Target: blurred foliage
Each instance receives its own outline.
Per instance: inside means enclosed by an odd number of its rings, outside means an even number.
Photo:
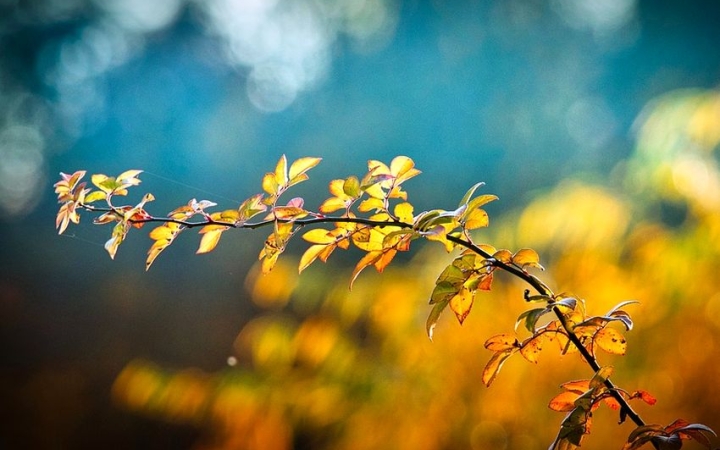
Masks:
[[[113,399],[124,408],[163,420],[194,424],[205,432],[195,448],[281,449],[292,448],[545,449],[559,417],[543,403],[560,394],[558,380],[588,378],[587,369],[575,355],[541,354],[536,371],[524,361],[512,360],[489,391],[479,378],[489,354],[481,348],[488,337],[507,330],[524,308],[520,286],[510,280],[495,284],[494,293],[482,294],[463,328],[445,317],[440,319],[434,345],[424,335],[425,304],[435,276],[447,265],[448,255],[428,246],[403,267],[388,268],[383,275],[366,274],[355,282],[353,292],[347,289],[348,268],[312,266],[298,279],[291,256],[282,257],[271,274],[261,276],[257,267],[246,278],[246,288],[263,313],[240,329],[226,369],[215,373],[164,367],[142,358],[128,363],[113,385]],[[716,161],[720,131],[720,93],[695,91],[670,93],[650,105],[637,123],[637,152],[614,172],[614,184],[604,185],[569,179],[517,211],[494,221],[486,240],[508,246],[529,245],[545,257],[547,273],[559,290],[567,289],[586,300],[590,312],[601,313],[621,300],[636,299],[641,303],[631,307],[637,327],[629,333],[627,358],[600,354],[601,363],[615,366],[621,384],[658,404],[638,406],[640,412],[667,423],[679,416],[702,419],[710,428],[720,428],[716,412],[720,407],[716,392],[720,352],[720,292],[716,277],[720,251],[720,180]],[[595,413],[593,435],[582,448],[607,448],[604,433],[630,433],[632,424],[616,429],[616,414],[605,410]],[[669,221],[663,211],[670,202],[682,215]]]

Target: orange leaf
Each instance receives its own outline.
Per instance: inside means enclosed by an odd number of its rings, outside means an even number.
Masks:
[[[575,402],[579,396],[577,393],[569,391],[564,391],[554,397],[550,402],[548,406],[551,410],[561,412],[572,411],[575,407]]]
[[[354,269],[351,277],[350,286],[351,289],[359,273],[367,267],[376,263],[383,255],[382,251],[376,250],[378,251],[371,251],[364,255],[362,259],[358,262]]]
[[[486,365],[483,371],[482,376],[482,383],[489,387],[496,377],[505,361],[514,353],[515,353],[516,349],[508,350],[497,352],[492,356]]]
[[[625,338],[620,332],[612,328],[603,328],[596,333],[594,337],[594,343],[606,352],[613,354],[624,355],[626,351],[627,345]]]
[[[520,351],[521,355],[528,361],[533,363],[537,363],[538,356],[542,350],[542,343],[545,338],[543,333],[530,338],[523,342]]]
[[[502,351],[514,348],[517,348],[519,344],[516,337],[514,335],[503,333],[505,334],[499,334],[492,337],[487,340],[484,345],[485,348],[492,351]]]

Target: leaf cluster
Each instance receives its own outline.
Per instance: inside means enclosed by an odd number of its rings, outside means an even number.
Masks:
[[[71,223],[79,224],[81,210],[99,214],[93,221],[99,225],[113,224],[105,249],[112,259],[130,230],[151,222],[159,223],[149,234],[153,242],[147,253],[146,271],[185,229],[198,228],[201,237],[197,253],[208,253],[216,248],[223,233],[231,229],[253,229],[267,227],[270,231],[258,256],[263,273],[271,271],[292,238],[302,230],[301,236],[309,245],[300,258],[298,271],[302,272],[317,260],[326,262],[336,249],[348,250],[351,246],[363,254],[352,271],[350,288],[364,269],[372,266],[380,273],[392,262],[397,253],[409,251],[413,240],[422,239],[440,243],[448,253],[459,248],[459,253],[441,272],[430,295],[431,310],[426,322],[426,331],[431,340],[442,312],[449,307],[461,325],[473,307],[477,292],[491,290],[495,271],[504,270],[537,290],[537,295],[524,294],[527,302],[542,305],[523,312],[516,321],[516,330],[521,323],[530,335],[521,339],[515,334],[499,334],[488,339],[484,346],[493,353],[482,373],[482,382],[489,387],[508,358],[518,353],[527,361],[536,363],[544,346],[553,344],[564,354],[577,352],[595,373],[590,380],[572,381],[562,385],[564,391],[551,400],[549,408],[567,413],[551,449],[576,449],[591,427],[592,412],[603,402],[619,412],[621,423],[629,417],[638,427],[629,437],[624,449],[631,450],[650,442],[657,448],[680,448],[683,439],[693,439],[710,448],[708,434],[715,434],[704,425],[688,423],[680,420],[667,427],[646,425],[628,403],[638,397],[650,405],[656,401],[649,393],[638,389],[631,394],[615,386],[610,379],[612,367],[601,367],[597,360],[597,349],[613,355],[625,355],[627,344],[623,333],[610,324],[620,324],[627,332],[633,328],[633,320],[623,308],[635,302],[622,302],[603,315],[591,316],[586,313],[585,302],[569,294],[556,294],[529,270],[543,270],[538,253],[528,247],[514,252],[475,242],[471,232],[490,225],[484,206],[498,198],[491,194],[475,195],[483,183],[478,183],[467,190],[454,210],[435,209],[416,213],[402,184],[421,173],[410,157],[398,156],[388,164],[371,159],[363,175],[334,179],[328,184],[329,195],[316,210],[306,207],[303,197],[284,198],[290,188],[307,180],[309,171],[321,162],[321,158],[305,157],[289,163],[283,154],[273,169],[261,178],[262,191],[247,198],[236,208],[208,212],[218,205],[211,201],[194,199],[161,217],[151,215],[144,206],[155,199],[149,192],[135,205],[116,205],[116,198],[127,196],[129,188],[139,185],[141,170],[128,170],[115,177],[98,174],[91,176],[92,188],[82,181],[86,171],[63,174],[54,187],[61,205],[56,218],[56,228],[62,234]]]

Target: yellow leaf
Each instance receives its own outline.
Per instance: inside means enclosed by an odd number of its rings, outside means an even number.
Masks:
[[[325,245],[316,244],[318,245],[311,245],[303,254],[300,260],[298,270],[300,274],[305,269],[311,264],[315,261],[322,252],[329,246]]]
[[[470,212],[465,218],[464,227],[468,230],[472,230],[480,228],[487,227],[489,223],[488,213],[482,209],[475,209]]]
[[[509,251],[505,249],[501,249],[494,253],[493,257],[497,260],[504,263],[510,263],[512,259],[512,253]]]
[[[539,257],[538,253],[534,250],[529,248],[524,248],[517,251],[512,257],[512,262],[517,265],[523,268],[528,267],[535,267],[544,270],[543,266],[539,264]]]
[[[290,167],[289,172],[289,178],[291,184],[296,184],[300,181],[305,181],[299,179],[298,176],[303,175],[310,169],[318,165],[322,159],[314,157],[303,157],[293,162]]]
[[[278,206],[273,209],[271,213],[270,218],[283,219],[283,220],[290,219],[299,219],[304,217],[308,215],[308,212],[302,208],[291,206]]]
[[[496,377],[505,361],[517,351],[516,349],[507,350],[494,353],[494,354],[488,362],[485,367],[482,374],[482,383],[489,387]]]
[[[327,230],[323,229],[313,229],[303,234],[302,238],[308,242],[315,244],[329,244],[335,242],[336,238]]]
[[[413,222],[413,207],[410,203],[404,202],[396,205],[394,209],[394,213],[397,218],[402,222],[410,224]]]
[[[148,251],[148,256],[146,260],[146,270],[148,270],[159,254],[172,243],[175,238],[184,228],[182,225],[172,222],[168,222],[157,227],[150,232],[150,238],[155,241]]]
[[[124,185],[129,186],[139,185],[141,181],[136,177],[144,171],[140,170],[127,170],[116,177],[116,181]]]
[[[262,187],[265,192],[272,196],[274,202],[274,198],[278,193],[279,185],[277,182],[276,177],[274,173],[266,173],[262,180]]]
[[[475,293],[464,288],[463,288],[454,296],[450,300],[450,307],[456,315],[457,319],[461,325],[469,313],[473,305]]]
[[[91,203],[100,200],[104,200],[106,197],[106,193],[102,191],[94,191],[85,197],[84,203]]]
[[[420,171],[414,168],[415,164],[413,160],[405,156],[398,156],[393,159],[390,166],[390,173],[396,177],[395,183],[399,185],[401,183],[421,173]]]
[[[383,251],[371,251],[364,255],[361,259],[357,264],[354,269],[351,277],[350,286],[351,289],[359,273],[367,267],[374,264],[383,256]]]
[[[326,200],[320,205],[319,210],[321,213],[326,214],[331,213],[336,211],[347,207],[346,201],[340,198],[336,197],[331,197]]]
[[[280,158],[276,166],[274,176],[277,185],[282,187],[287,185],[289,180],[288,176],[287,161],[287,157],[283,154]]]
[[[218,243],[222,233],[228,229],[228,227],[217,228],[218,226],[209,225],[200,230],[203,235],[198,249],[196,253],[199,254],[207,253],[211,251],[215,248]]]
[[[626,351],[627,345],[625,338],[620,332],[612,328],[603,328],[595,334],[594,341],[595,344],[605,351],[612,354],[624,355]]]
[[[381,198],[371,197],[361,202],[358,206],[358,210],[361,212],[366,212],[374,210],[377,211],[383,210],[385,206],[384,202]]]
[[[485,341],[484,347],[489,350],[497,352],[507,350],[518,347],[518,342],[516,337],[512,334],[503,333],[494,336]]]

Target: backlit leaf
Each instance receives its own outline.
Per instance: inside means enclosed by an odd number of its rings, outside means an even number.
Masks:
[[[328,245],[315,244],[317,245],[311,245],[303,254],[301,258],[299,263],[299,267],[298,271],[301,272],[304,270],[317,259],[320,254],[327,249]]]
[[[360,183],[357,177],[351,176],[344,180],[345,181],[340,180],[338,181],[342,181],[342,190],[345,195],[349,197],[354,199],[359,197],[362,193],[360,186]]]
[[[243,223],[258,214],[263,212],[267,210],[267,206],[262,202],[263,198],[263,194],[257,194],[245,200],[244,200],[238,208],[238,217],[237,219],[239,223]]]
[[[500,249],[502,250],[499,250],[493,254],[493,258],[501,262],[508,264],[512,261],[512,253],[508,250],[504,249]]]
[[[496,352],[499,351],[503,351],[519,347],[519,343],[516,337],[511,334],[504,333],[493,336],[485,341],[484,347],[489,350]]]
[[[458,285],[451,283],[447,281],[439,281],[436,285],[431,294],[430,304],[434,304],[448,301],[457,294],[462,287],[462,285]]]
[[[599,369],[594,375],[589,382],[589,389],[595,389],[603,385],[607,379],[611,376],[614,370],[613,366],[604,366]]]
[[[335,242],[336,238],[327,230],[323,229],[313,229],[303,234],[302,238],[308,242],[315,244],[329,244]]]
[[[461,325],[469,313],[473,305],[475,293],[463,288],[457,293],[457,294],[450,299],[450,307],[456,315],[457,319]]]
[[[228,229],[228,227],[222,226],[216,226],[210,225],[202,228],[200,231],[202,235],[201,241],[198,249],[196,253],[199,254],[207,253],[211,251],[215,248],[218,243],[222,233]]]
[[[155,241],[148,251],[148,256],[146,260],[146,270],[148,270],[160,253],[172,243],[177,236],[184,228],[182,225],[172,222],[167,222],[157,227],[150,232],[150,238]]]
[[[91,203],[100,200],[104,200],[107,198],[107,194],[104,191],[101,190],[92,192],[85,197],[84,202],[85,203]]]
[[[279,187],[284,187],[288,184],[289,180],[287,162],[287,157],[283,154],[280,158],[276,166],[274,174],[275,181]]]
[[[432,342],[435,328],[438,320],[442,312],[447,306],[449,304],[449,300],[445,300],[439,302],[434,305],[427,319],[426,324],[426,331],[429,338]]]
[[[512,256],[512,262],[517,265],[524,269],[527,267],[534,267],[539,269],[544,270],[543,266],[539,264],[539,255],[535,250],[527,248],[519,250]]]
[[[486,227],[489,225],[489,220],[487,212],[482,209],[475,209],[465,216],[464,223],[465,229],[470,230]]]
[[[266,173],[262,180],[262,187],[264,191],[270,195],[273,200],[277,196],[279,188],[279,184],[277,182],[276,178],[275,173]]]
[[[321,213],[328,214],[347,207],[347,201],[337,197],[332,197],[327,199],[320,205],[319,210]]]
[[[564,391],[554,397],[550,402],[548,406],[551,410],[555,411],[562,412],[572,411],[575,407],[575,402],[579,395],[575,392],[569,391]]]
[[[458,205],[458,207],[468,204],[470,200],[474,194],[477,189],[485,184],[486,183],[480,182],[478,182],[469,189],[465,194]]]
[[[129,229],[129,223],[120,221],[113,229],[112,234],[110,239],[105,243],[104,247],[112,259],[114,259],[114,257],[120,244],[123,242]]]
[[[494,353],[484,368],[482,375],[482,381],[484,385],[489,386],[493,382],[506,360],[516,352],[516,349],[512,349]]]
[[[525,328],[532,333],[535,333],[537,321],[545,314],[549,313],[552,309],[544,308],[536,308],[524,312],[516,319],[515,330],[519,324],[524,321],[525,323]]]
[[[596,333],[594,337],[594,343],[606,352],[613,354],[624,355],[626,351],[627,345],[625,338],[620,332],[612,328],[603,328]]]
[[[359,274],[363,270],[367,267],[376,263],[383,255],[383,251],[378,250],[376,251],[371,251],[364,255],[361,259],[356,265],[351,276],[350,286],[351,290],[354,282]]]
[[[528,361],[533,363],[537,363],[539,355],[542,350],[542,345],[545,338],[544,334],[539,334],[525,340],[522,344],[522,346],[520,350],[520,354]]]
[[[413,222],[413,207],[410,203],[404,202],[396,205],[394,209],[394,215],[402,222],[409,224]]]
[[[290,167],[288,177],[289,175],[289,180],[291,186],[305,180],[307,177],[303,177],[300,175],[305,175],[306,172],[316,166],[321,162],[322,158],[312,157],[303,157],[293,162]]]

